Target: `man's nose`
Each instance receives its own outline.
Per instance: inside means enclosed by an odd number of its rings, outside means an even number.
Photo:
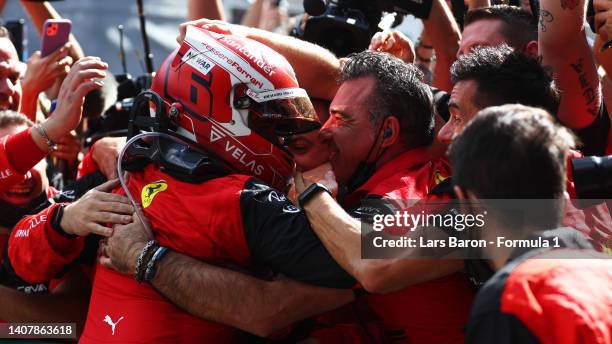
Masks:
[[[443,142],[444,143],[449,144],[452,142],[454,134],[454,129],[452,125],[449,120],[439,131],[437,136],[439,141]]]
[[[332,137],[332,131],[335,126],[335,122],[331,116],[323,125],[319,131],[319,133],[318,137],[320,141],[325,142],[329,141]]]

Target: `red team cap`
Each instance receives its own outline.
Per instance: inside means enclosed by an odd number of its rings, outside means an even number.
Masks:
[[[198,27],[188,26],[183,44],[166,59],[158,71],[153,81],[152,90],[163,98],[171,121],[178,124],[173,132],[192,142],[226,162],[238,172],[256,177],[276,188],[283,188],[292,172],[293,164],[291,156],[280,143],[279,136],[298,134],[318,129],[321,125],[305,90],[299,87],[292,67],[284,57],[265,45],[244,37],[215,33]]]

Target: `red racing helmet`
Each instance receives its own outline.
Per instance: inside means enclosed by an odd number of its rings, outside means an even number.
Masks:
[[[292,156],[283,148],[278,136],[292,135],[318,129],[320,124],[314,109],[305,91],[299,87],[292,67],[283,56],[261,43],[239,36],[216,33],[189,25],[183,44],[166,59],[155,76],[149,96],[150,117],[165,117],[164,122],[168,123],[161,130],[184,138],[226,163],[235,172],[255,176],[274,187],[283,188],[293,169]],[[152,96],[158,100],[152,102]]]

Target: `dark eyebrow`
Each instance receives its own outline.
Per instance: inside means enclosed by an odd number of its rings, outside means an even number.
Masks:
[[[342,116],[343,117],[347,118],[351,118],[352,116],[346,112],[342,110],[338,110],[330,109],[330,114],[338,114]]]

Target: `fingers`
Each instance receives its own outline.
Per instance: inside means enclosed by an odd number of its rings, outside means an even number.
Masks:
[[[57,61],[63,58],[68,55],[70,44],[71,43],[66,43],[65,45],[46,56],[42,59],[50,62]]]
[[[80,150],[80,146],[76,145],[72,143],[58,143],[57,145],[56,152],[58,152],[66,154],[77,154]]]
[[[305,190],[304,184],[303,175],[301,171],[296,170],[294,176],[296,190],[299,194],[300,193]]]
[[[119,203],[129,205],[131,206],[131,203],[127,197],[122,195],[99,191],[94,196],[98,201],[102,202],[115,203]],[[130,212],[130,213],[134,211],[133,208]]]
[[[101,265],[106,268],[109,269],[117,271],[119,270],[115,267],[110,258],[102,255],[100,255],[99,260],[98,260]]]
[[[72,69],[68,76],[67,80],[71,80],[75,78],[82,77],[81,71],[92,70],[96,70],[102,72],[108,68],[108,65],[97,57],[85,57],[80,59],[74,64]],[[104,78],[104,75],[100,76]]]
[[[185,37],[187,28],[189,25],[200,26],[210,22],[208,19],[200,19],[198,20],[185,22],[180,24],[179,27],[179,34],[177,38],[177,43],[182,44]]]
[[[222,34],[234,34],[230,28],[229,24],[223,21],[217,20],[212,20],[203,18],[193,21],[186,22],[179,25],[179,34],[176,39],[179,44],[183,43],[186,34],[187,26],[191,25],[203,28],[207,30]]]
[[[190,22],[185,22],[187,23],[181,23],[179,26],[179,34],[176,39],[179,44],[182,44],[185,36],[186,34],[186,29]]]
[[[60,92],[60,96],[67,97],[72,95],[75,96],[80,97],[83,91],[89,91],[97,87],[101,87],[104,83],[101,81],[91,79],[98,78],[104,78],[106,75],[105,71],[107,68],[107,64],[96,58],[83,58],[75,63],[62,85]]]
[[[112,236],[113,232],[113,229],[101,225],[97,223],[90,223],[89,222],[88,227],[90,233],[97,234],[104,237],[108,237]]]
[[[55,77],[57,78],[58,77],[62,78],[66,76],[70,71],[70,66],[72,65],[73,61],[72,57],[68,56],[67,56],[56,62],[55,73]]]
[[[129,215],[122,215],[104,211],[95,212],[91,213],[91,220],[94,222],[90,222],[90,230],[100,230],[100,223],[117,224],[126,224],[132,222],[132,217]]]
[[[612,9],[612,1],[606,0],[595,0],[593,3],[595,11],[599,12],[600,11],[606,11]]]
[[[120,183],[118,179],[111,179],[113,180],[108,180],[108,181],[94,188],[94,190],[106,192],[109,192],[118,187],[119,187]]]
[[[599,12],[595,14],[594,18],[597,34],[604,27],[607,21],[611,21],[612,17],[612,11],[607,11],[603,12]]]
[[[232,33],[227,24],[223,23],[209,23],[211,24],[207,24],[200,26],[203,28],[207,30],[222,34],[232,34]]]
[[[90,92],[96,89],[102,88],[105,84],[101,81],[96,80],[92,80],[81,84],[75,91],[75,96],[80,97],[78,98],[83,98]]]
[[[388,31],[384,31],[382,32],[378,32],[372,37],[371,42],[369,48],[369,50],[374,51],[379,51],[383,45],[387,40],[390,36],[390,32]]]
[[[132,206],[128,204],[115,202],[101,202],[97,210],[109,212],[117,214],[124,214],[122,222],[131,222],[132,218],[131,214],[132,214],[134,210]],[[119,223],[121,222],[116,222]]]

